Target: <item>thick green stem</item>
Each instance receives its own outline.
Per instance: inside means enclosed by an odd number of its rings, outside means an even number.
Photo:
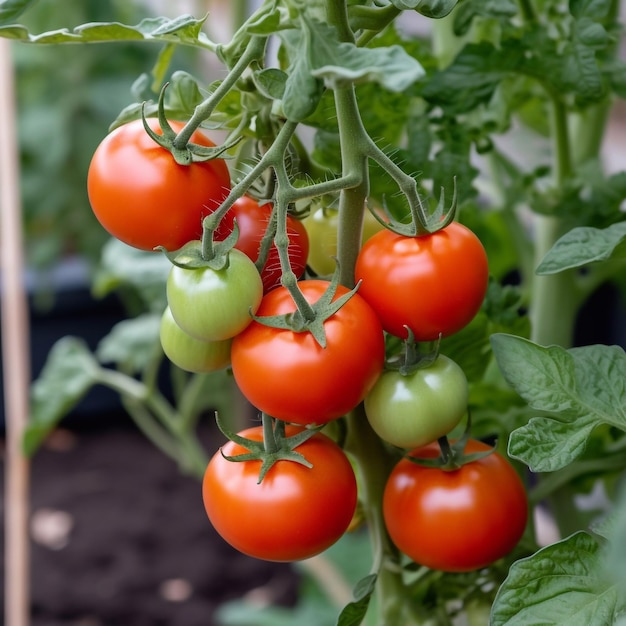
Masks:
[[[176,411],[159,392],[124,374],[112,370],[102,369],[99,378],[99,382],[119,393],[130,410],[131,417],[136,417],[138,426],[146,433],[157,446],[178,462],[183,470],[201,477],[208,461],[206,453],[200,444],[195,434],[183,428],[184,423]],[[172,436],[170,441],[165,434],[166,431]],[[155,418],[164,429],[158,427]]]
[[[266,43],[266,38],[256,36],[252,38],[244,53],[230,72],[217,88],[206,100],[196,107],[191,117],[178,134],[173,143],[174,147],[182,149],[186,146],[191,136],[201,123],[208,118],[219,103],[231,90],[252,61],[263,56]]]
[[[532,283],[530,319],[532,326],[531,340],[541,345],[557,344],[566,348],[572,346],[574,326],[577,312],[578,300],[575,289],[574,274],[570,271],[551,275],[535,276]],[[569,132],[567,111],[558,94],[549,93],[552,101],[552,128],[554,163],[554,183],[556,188],[562,189],[573,173],[572,152]],[[537,215],[535,219],[535,268],[559,237],[565,233],[568,227],[564,219],[556,216]]]
[[[578,295],[575,286],[575,276],[572,270],[556,274],[534,277],[532,287],[530,316],[532,327],[531,340],[541,345],[548,345],[555,344],[567,348],[572,345],[574,327],[578,306]],[[564,225],[562,219],[548,216],[537,216],[535,222],[535,267],[560,236],[564,234]]]
[[[338,244],[337,249],[340,268],[340,282],[349,287],[354,286],[354,270],[361,243],[365,205],[369,191],[368,163],[362,142],[354,141],[365,135],[353,87],[347,87],[335,90],[336,109],[338,118],[343,172],[344,176],[359,178],[360,183],[350,188],[342,189],[339,200],[338,225]]]
[[[397,624],[407,624],[402,619],[402,614],[405,609],[403,601],[404,595],[398,552],[387,534],[382,512],[382,499],[386,481],[394,462],[380,440],[371,428],[364,413],[363,406],[358,406],[348,417],[348,437],[346,443],[346,449],[354,458],[362,481],[361,500],[371,539],[374,558],[372,571],[378,574],[377,591],[380,602],[380,612],[378,624],[386,626],[393,626]]]

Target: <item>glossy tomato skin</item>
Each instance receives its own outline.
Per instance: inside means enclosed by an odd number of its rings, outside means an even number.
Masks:
[[[145,250],[152,250],[159,245],[172,252],[189,241],[202,238],[202,218],[219,207],[230,191],[230,176],[224,160],[216,159],[205,162],[195,162],[187,166],[177,164],[171,153],[154,142],[145,131],[141,120],[135,120],[117,128],[104,138],[97,148],[90,163],[87,183],[89,200],[93,211],[100,223],[110,234],[131,246]],[[191,142],[206,146],[215,145],[199,131],[191,136]],[[161,134],[157,119],[151,118],[147,120],[152,129]],[[169,122],[176,132],[184,125],[179,122]]]
[[[234,339],[231,353],[233,374],[241,392],[256,407],[274,417],[298,424],[324,424],[345,414],[361,402],[376,381],[382,370],[384,362],[384,338],[381,325],[372,309],[357,293],[324,323],[328,345],[322,349],[311,333],[271,328],[255,321]],[[258,316],[279,315],[295,311],[295,305],[288,291],[282,285],[266,294],[257,313]],[[317,301],[328,287],[329,282],[320,280],[306,280],[299,283],[303,294],[310,303]],[[339,286],[335,299],[348,291],[345,287]]]
[[[459,331],[471,321],[481,307],[487,289],[489,272],[486,253],[479,239],[467,228],[456,221],[434,234],[417,237],[407,237],[385,230],[375,235],[363,246],[358,257],[355,271],[356,279],[362,281],[360,293],[377,313],[386,331],[401,338],[407,338],[405,325],[410,327],[417,341],[432,341],[438,339],[440,333],[445,337]]]
[[[325,276],[332,275],[336,266],[335,258],[337,254],[338,224],[338,211],[330,208],[319,208],[314,211],[303,221],[309,236],[310,243],[307,264],[318,276]],[[366,209],[364,215],[362,237],[362,244],[384,228],[374,217],[370,211]]]
[[[216,232],[216,240],[223,240],[233,231],[235,218],[239,229],[239,236],[235,247],[243,252],[255,262],[259,258],[260,245],[268,225],[272,210],[272,204],[266,203],[261,205],[255,200],[248,196],[243,196],[236,201],[223,218]],[[288,252],[293,273],[299,278],[304,274],[309,248],[309,240],[307,231],[301,221],[288,214],[287,219],[287,232],[289,239]],[[272,244],[261,274],[265,293],[281,284],[281,270],[279,256],[276,246]]]
[[[219,341],[232,338],[244,329],[252,320],[250,313],[256,311],[262,299],[262,283],[258,272],[252,261],[243,253],[238,250],[230,250],[229,255],[229,263],[227,268],[220,270],[214,270],[208,267],[188,269],[172,265],[166,284],[167,301],[173,317],[180,328],[193,337],[206,341]]]
[[[405,458],[396,465],[388,479],[383,497],[383,514],[390,537],[398,548],[417,563],[435,569],[450,572],[466,572],[484,567],[508,554],[521,538],[526,526],[528,509],[527,498],[523,483],[511,464],[500,453],[496,452],[451,471],[421,466]],[[436,458],[440,452],[437,443],[410,453],[413,457]],[[470,439],[465,450],[469,453],[489,449],[481,442]]]
[[[468,384],[464,372],[454,361],[443,355],[439,355],[435,361],[427,367],[421,368],[408,375],[403,375],[397,371],[387,371],[383,373],[365,399],[364,407],[368,419],[374,431],[384,440],[398,447],[410,449],[421,447],[432,442],[449,433],[460,421],[466,413],[468,398]]]
[[[219,341],[205,341],[194,338],[179,327],[172,315],[170,310],[167,306],[161,318],[160,329],[160,339],[163,350],[168,359],[181,369],[194,373],[204,373],[222,369],[230,365],[230,353],[231,339]]]
[[[357,496],[356,479],[349,460],[339,446],[323,434],[318,433],[296,448],[314,467],[308,468],[296,462],[281,460],[269,469],[262,482],[258,484],[260,461],[235,462],[226,460],[223,455],[236,455],[248,452],[245,448],[231,441],[215,454],[207,467],[202,484],[204,506],[210,521],[224,540],[244,554],[260,559],[286,562],[308,558],[321,552],[336,542],[348,528],[355,511]],[[258,441],[262,440],[262,427],[254,427],[239,434]],[[296,427],[286,426],[286,434],[291,435],[299,431]]]

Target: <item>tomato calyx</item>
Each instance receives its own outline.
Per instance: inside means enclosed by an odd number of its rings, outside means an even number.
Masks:
[[[212,229],[203,228],[203,239],[190,241],[182,247],[177,250],[170,252],[161,246],[156,248],[164,253],[173,265],[186,269],[194,269],[209,268],[216,271],[226,270],[229,266],[230,260],[229,256],[234,247],[238,237],[238,229],[235,222],[233,231],[225,240],[216,242],[212,238]],[[211,217],[210,215],[205,221]]]
[[[224,153],[240,141],[242,137],[237,137],[218,146],[203,146],[187,141],[196,128],[183,128],[180,133],[180,137],[168,122],[165,112],[164,97],[169,83],[165,83],[159,95],[157,114],[158,119],[163,135],[156,134],[147,123],[145,115],[145,103],[142,104],[141,115],[145,131],[157,144],[170,152],[178,165],[188,165],[193,162],[206,161],[220,157],[225,158]],[[184,145],[180,148],[181,139],[185,140]]]
[[[262,442],[246,438],[227,430],[216,415],[216,421],[219,429],[227,438],[249,451],[248,453],[233,455],[225,455],[222,451],[222,456],[229,461],[236,462],[261,461],[259,473],[258,484],[262,482],[270,468],[279,461],[288,461],[298,463],[310,469],[314,466],[302,455],[295,449],[320,431],[321,427],[305,429],[294,435],[286,436],[285,432],[286,422],[274,418],[262,412],[263,438]]]
[[[391,212],[383,200],[383,207],[384,217],[368,205],[368,209],[379,223],[386,228],[399,235],[407,237],[416,237],[430,235],[444,228],[454,221],[457,208],[457,189],[455,176],[453,180],[453,197],[449,207],[445,208],[445,190],[442,188],[437,206],[433,212],[429,214],[418,194],[405,194],[408,202],[411,220],[407,223],[398,221]]]
[[[407,332],[407,338],[403,340],[403,350],[401,354],[391,357],[385,364],[385,369],[390,370],[397,371],[403,376],[409,376],[419,369],[427,368],[435,362],[439,355],[439,350],[441,339],[441,333],[437,340],[431,343],[431,347],[427,352],[421,351],[419,343],[415,341],[414,333],[408,325],[403,326]]]
[[[444,471],[454,471],[459,469],[464,465],[471,463],[487,456],[495,452],[495,446],[483,451],[468,453],[464,452],[471,435],[471,417],[468,410],[468,417],[466,426],[464,432],[458,440],[451,442],[445,434],[437,440],[440,451],[439,457],[433,458],[427,458],[410,455],[405,456],[411,461],[421,466],[440,469]]]
[[[339,285],[339,273],[338,266],[325,292],[316,302],[311,303],[307,301],[295,280],[291,283],[287,280],[285,286],[289,291],[297,307],[295,311],[286,314],[271,316],[253,316],[254,321],[267,326],[283,330],[290,330],[297,333],[310,332],[321,347],[326,348],[326,334],[324,326],[325,321],[338,312],[341,308],[358,290],[360,283],[337,299],[333,300]]]

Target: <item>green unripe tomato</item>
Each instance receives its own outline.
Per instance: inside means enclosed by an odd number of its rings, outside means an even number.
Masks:
[[[364,406],[367,417],[373,429],[379,437],[391,444],[403,448],[417,448],[430,443],[449,433],[460,421],[466,413],[468,398],[468,383],[463,371],[454,361],[440,354],[435,361],[427,367],[421,368],[405,376],[396,371],[386,371],[381,375],[371,391],[365,398]]]
[[[309,237],[309,244],[307,262],[308,266],[319,276],[331,275],[334,271],[336,266],[334,258],[337,254],[338,224],[338,210],[329,208],[319,208],[311,213],[303,222]],[[363,224],[362,243],[366,241],[373,235],[384,228],[373,216],[369,209],[365,209]]]
[[[168,359],[181,369],[195,373],[204,373],[222,369],[230,365],[230,351],[232,340],[228,339],[220,341],[205,341],[197,339],[188,334],[180,328],[172,316],[170,308],[166,307],[161,319],[160,330],[160,339],[163,350]]]
[[[260,275],[253,262],[242,252],[233,248],[229,253],[229,264],[225,269],[215,270],[208,267],[194,268],[185,268],[173,266],[169,274],[166,287],[168,305],[175,320],[180,328],[197,339],[208,341],[219,341],[231,338],[238,334],[248,326],[252,320],[250,313],[255,313],[259,306],[263,295],[263,285]]]

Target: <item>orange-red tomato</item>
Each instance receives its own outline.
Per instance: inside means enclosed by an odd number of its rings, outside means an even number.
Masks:
[[[236,219],[239,231],[239,236],[235,247],[246,254],[252,261],[256,262],[259,256],[261,242],[268,226],[272,210],[272,204],[266,203],[261,205],[255,200],[248,196],[243,196],[236,201],[223,218],[216,232],[216,239],[221,240],[225,239],[234,229],[234,220]],[[309,240],[307,230],[301,221],[288,214],[287,219],[287,234],[289,238],[288,253],[292,270],[298,279],[304,274],[309,248]],[[277,247],[272,243],[267,256],[265,264],[261,271],[261,275],[265,293],[280,284],[282,274]]]
[[[359,293],[377,313],[386,331],[401,338],[407,338],[405,325],[411,328],[417,341],[434,341],[441,335],[448,336],[460,330],[470,322],[481,307],[487,289],[489,272],[486,253],[479,239],[468,228],[454,221],[445,228],[429,235],[413,237],[398,235],[389,230],[384,230],[376,234],[365,243],[358,256],[355,272],[356,279],[362,281]]]
[[[354,514],[357,500],[357,484],[350,462],[340,447],[324,434],[317,433],[296,448],[314,467],[310,468],[292,461],[282,460],[273,464],[259,485],[260,461],[229,461],[223,457],[248,453],[245,447],[230,441],[214,455],[205,472],[202,487],[204,505],[210,521],[224,540],[241,552],[255,558],[273,561],[292,561],[308,558],[321,552],[336,542],[348,528]],[[262,441],[262,427],[254,427],[238,433],[242,436],[257,441]],[[296,427],[286,426],[286,435],[292,435],[300,431]]]
[[[463,465],[458,469],[450,471],[419,465],[405,458],[398,463],[388,478],[383,499],[383,514],[390,537],[398,548],[417,563],[435,569],[450,572],[472,571],[488,565],[509,553],[519,541],[526,527],[528,504],[524,485],[512,465],[501,454],[494,453]],[[411,456],[418,458],[436,458],[440,451],[437,443],[412,451]],[[471,439],[466,446],[466,452],[470,453],[489,449],[488,445]]]
[[[241,392],[259,410],[284,421],[305,425],[326,423],[347,413],[360,403],[379,377],[384,365],[384,338],[381,325],[372,308],[356,293],[340,309],[324,322],[327,344],[323,349],[311,333],[274,328],[255,321],[233,339],[231,358],[234,377]],[[297,307],[286,288],[281,286],[265,295],[257,312],[258,317],[291,314]],[[318,301],[330,284],[322,280],[306,280],[299,283],[304,297],[311,303]],[[334,299],[338,298],[349,291],[340,285]]]
[[[230,191],[230,176],[224,160],[216,159],[204,162],[194,162],[186,166],[177,164],[170,152],[154,142],[146,132],[140,119],[114,129],[97,147],[90,164],[87,183],[89,200],[94,213],[101,224],[111,235],[131,246],[145,250],[152,250],[159,245],[172,252],[190,241],[200,239],[202,235],[202,219],[221,204]],[[192,142],[206,146],[215,145],[197,130],[191,137]],[[156,119],[152,118],[147,121],[151,128],[161,135],[161,130]],[[176,132],[184,125],[179,122],[169,122]]]

